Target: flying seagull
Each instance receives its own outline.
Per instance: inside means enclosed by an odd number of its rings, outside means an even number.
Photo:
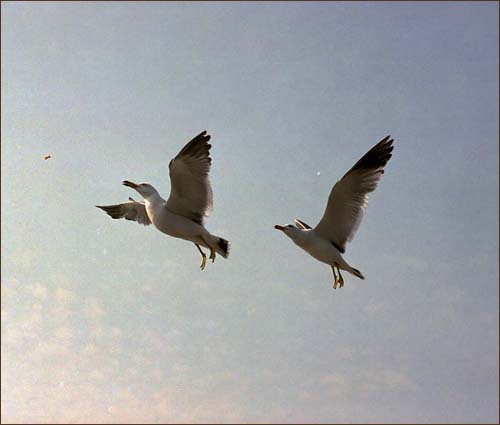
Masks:
[[[295,219],[296,226],[291,224],[283,226],[275,225],[275,229],[282,231],[297,245],[318,260],[331,266],[334,277],[333,288],[344,286],[344,281],[340,271],[342,269],[361,279],[365,279],[360,271],[350,266],[341,255],[345,253],[346,243],[352,240],[361,222],[364,211],[368,203],[368,193],[374,191],[384,172],[384,167],[391,157],[393,148],[393,139],[387,136],[366,153],[332,188],[323,217],[314,229],[299,219]]]
[[[209,153],[211,146],[208,142],[210,137],[205,130],[186,144],[174,159],[169,162],[169,169],[171,188],[170,196],[166,202],[152,185],[145,183],[137,184],[127,180],[123,181],[123,185],[133,188],[144,198],[144,202],[129,198],[129,202],[115,205],[97,206],[115,219],[123,218],[137,222],[146,226],[152,224],[160,231],[171,236],[193,242],[202,256],[202,262],[200,268],[204,270],[206,263],[206,255],[200,247],[204,247],[210,250],[210,260],[215,261],[216,253],[227,259],[229,252],[229,242],[222,238],[211,234],[204,226],[204,217],[208,216],[213,208],[213,194],[209,179],[211,160]]]

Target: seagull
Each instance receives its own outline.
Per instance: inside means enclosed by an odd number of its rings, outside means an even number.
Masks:
[[[204,271],[206,264],[206,255],[201,247],[210,249],[210,259],[214,263],[217,253],[226,259],[229,254],[229,242],[222,238],[211,234],[204,226],[204,218],[210,214],[213,208],[213,194],[209,179],[211,160],[209,153],[211,146],[208,142],[210,138],[207,131],[203,131],[186,144],[174,159],[170,160],[169,167],[171,190],[168,200],[163,199],[155,188],[147,183],[136,184],[128,180],[123,181],[122,184],[135,190],[144,198],[144,202],[129,198],[129,202],[115,205],[101,206],[96,206],[104,211],[114,219],[123,218],[137,222],[146,226],[152,224],[161,232],[173,237],[183,239],[194,243],[203,258],[200,267]]]
[[[360,271],[350,266],[341,255],[345,253],[346,243],[352,240],[359,226],[368,203],[368,193],[374,191],[382,177],[384,171],[384,167],[391,157],[393,148],[393,139],[387,136],[366,153],[333,187],[330,193],[324,215],[318,224],[313,228],[299,219],[294,220],[296,225],[290,224],[282,226],[277,224],[274,228],[281,231],[297,245],[318,260],[331,266],[334,278],[333,288],[336,289],[338,283],[340,288],[344,286],[344,280],[340,272],[341,269],[346,271],[361,279],[365,279]]]

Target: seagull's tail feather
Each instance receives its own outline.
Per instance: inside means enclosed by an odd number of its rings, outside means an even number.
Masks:
[[[354,268],[351,267],[349,271],[348,269],[349,272],[359,278],[364,280],[365,278],[362,273],[358,270]]]
[[[218,239],[217,244],[220,249],[220,253],[218,249],[217,252],[225,258],[226,258],[229,256],[230,242],[220,237],[218,237]]]
[[[202,245],[213,250],[218,254],[224,258],[227,258],[229,255],[230,243],[225,239],[215,235],[211,234],[204,229],[206,233],[203,234],[202,239],[204,243]]]

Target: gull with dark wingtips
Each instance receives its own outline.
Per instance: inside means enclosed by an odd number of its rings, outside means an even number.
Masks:
[[[275,229],[280,230],[297,245],[318,260],[331,266],[334,275],[333,288],[344,287],[344,280],[340,272],[341,269],[346,271],[363,280],[363,274],[358,270],[350,266],[341,255],[345,253],[346,243],[352,240],[359,226],[368,203],[368,193],[374,191],[382,177],[385,165],[392,156],[393,144],[393,139],[387,136],[366,153],[332,188],[323,217],[314,229],[299,219],[294,220],[296,225],[291,224],[283,226],[276,224]]]
[[[209,153],[211,146],[208,142],[210,137],[205,130],[186,144],[176,157],[170,161],[169,168],[171,191],[168,200],[163,199],[155,188],[147,183],[137,184],[127,180],[123,181],[124,185],[134,189],[143,197],[145,201],[139,201],[129,198],[129,202],[114,205],[102,206],[96,206],[115,219],[123,218],[137,222],[146,226],[152,224],[160,231],[170,236],[186,240],[194,243],[202,257],[201,269],[205,269],[206,261],[206,255],[200,247],[204,247],[210,250],[210,261],[215,262],[216,253],[227,259],[229,253],[229,241],[212,234],[204,227],[204,218],[209,215],[213,208],[213,194],[209,179],[211,160]]]

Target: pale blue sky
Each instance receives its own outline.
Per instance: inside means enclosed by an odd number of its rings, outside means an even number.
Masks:
[[[47,422],[499,422],[498,157],[498,4],[494,2],[356,3],[76,3],[2,2],[2,421]],[[127,221],[110,219],[93,205],[121,202],[136,194],[120,184],[123,179],[149,182],[168,196],[168,162],[191,137],[206,128],[212,136],[214,212],[206,227],[232,241],[231,256],[199,271],[200,256],[193,245]],[[313,225],[320,219],[331,186],[375,143],[389,133],[395,138],[395,151],[345,259],[367,276],[364,282],[347,275],[345,289],[331,290],[331,269],[307,256],[272,227],[299,218]]]

